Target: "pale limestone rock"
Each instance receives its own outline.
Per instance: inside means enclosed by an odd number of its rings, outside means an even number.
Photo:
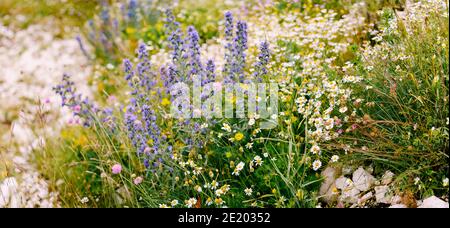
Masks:
[[[388,184],[392,183],[394,177],[394,173],[390,172],[392,171],[389,171],[389,170],[385,172],[381,179],[381,184],[384,185],[390,185]]]
[[[91,67],[87,65],[88,61],[82,53],[76,40],[71,38],[67,39],[61,39],[54,30],[55,26],[52,22],[41,24],[33,24],[22,30],[3,26],[0,19],[0,119],[9,121],[13,123],[5,129],[0,126],[0,149],[4,146],[1,142],[7,142],[13,144],[18,144],[17,148],[13,147],[5,152],[0,151],[3,156],[0,160],[12,163],[11,170],[15,171],[15,176],[0,180],[0,207],[58,207],[57,194],[50,193],[47,181],[40,176],[31,160],[35,149],[38,149],[45,145],[45,137],[55,137],[59,135],[61,129],[67,125],[68,120],[74,117],[70,110],[60,108],[59,96],[53,92],[52,87],[59,83],[64,72],[71,74],[80,92],[86,96],[91,97],[91,90],[86,84],[86,77],[91,74]],[[41,127],[34,124],[41,111],[46,112],[46,119],[50,122]],[[43,105],[42,110],[35,104],[41,99],[48,99],[49,103]],[[16,182],[11,185],[12,181]]]
[[[337,179],[336,178],[335,184],[337,189],[342,190],[344,190],[351,186],[354,183],[351,181],[352,180],[343,176],[342,176]]]
[[[354,187],[350,187],[342,191],[341,195],[339,197],[339,201],[346,203],[352,204],[356,204],[358,202],[360,191]]]
[[[403,204],[395,204],[389,207],[390,208],[407,208],[407,206]]]
[[[396,196],[392,197],[391,202],[390,202],[392,205],[399,204],[401,203],[402,199],[399,195],[394,195]]]
[[[379,203],[388,204],[391,202],[392,196],[389,191],[389,186],[376,186],[375,188],[375,192],[376,202]]]
[[[367,193],[360,198],[358,200],[358,204],[360,205],[364,205],[367,201],[373,197],[373,193],[371,192],[369,192]]]
[[[375,182],[376,179],[368,172],[361,167],[359,167],[353,174],[353,175],[352,179],[355,187],[356,188],[361,191],[366,191],[370,189]]]
[[[422,204],[418,207],[421,208],[449,208],[449,203],[444,201],[440,199],[435,196],[431,196],[423,200]]]
[[[337,195],[334,190],[336,187],[335,183],[337,172],[336,168],[331,167],[327,167],[321,174],[324,179],[322,183],[320,188],[319,193],[322,197],[321,199],[325,202],[329,204],[335,202],[337,199]]]

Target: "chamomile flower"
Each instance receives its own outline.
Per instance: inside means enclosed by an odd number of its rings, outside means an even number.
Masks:
[[[226,124],[228,123],[223,123],[223,127],[220,129],[222,129],[228,132],[231,132],[232,130],[230,126],[231,125]]]
[[[211,183],[211,189],[216,189],[218,186],[218,182],[215,180],[214,179]]]
[[[197,199],[193,198],[190,198],[190,199],[186,201],[186,205],[188,208],[192,208],[197,202]]]
[[[310,150],[313,154],[320,154],[321,150],[319,146],[317,145],[313,145]]]
[[[322,164],[320,160],[315,160],[312,165],[313,166],[313,170],[316,171],[321,168]]]
[[[206,199],[206,205],[208,206],[212,205],[213,201],[212,201],[211,197],[208,197],[207,201]]]
[[[230,185],[226,184],[221,187],[221,188],[225,195],[230,189]]]
[[[324,123],[326,129],[329,130],[333,128],[334,126],[334,119],[332,118],[328,118],[330,119],[327,119]]]
[[[83,204],[85,204],[89,202],[89,198],[88,197],[84,197],[79,201]]]
[[[449,179],[448,178],[444,178],[442,182],[443,182],[443,187],[448,187],[449,185]]]
[[[171,203],[172,208],[173,207],[177,206],[179,202],[177,201],[179,200],[172,200]]]
[[[414,180],[414,185],[418,185],[420,181],[420,178],[419,177],[415,177]]]
[[[340,108],[339,111],[340,113],[344,113],[347,112],[348,108],[345,106],[344,106]]]
[[[338,162],[339,158],[339,156],[337,155],[333,155],[331,158],[331,162],[336,163],[334,162]]]
[[[109,70],[113,70],[115,68],[113,64],[110,63],[106,65],[106,68]]]
[[[219,206],[224,204],[226,202],[222,200],[224,199],[220,198],[216,198],[214,201],[216,205],[220,205]]]
[[[232,173],[232,175],[239,176],[241,170],[244,168],[245,164],[244,162],[239,162],[241,163],[237,163],[239,164],[237,165]]]
[[[222,189],[218,189],[215,191],[215,195],[219,197],[224,194],[224,193]]]
[[[254,161],[256,165],[257,166],[261,166],[263,162],[261,157],[260,156],[256,156],[254,157]]]
[[[244,191],[244,192],[247,196],[251,196],[253,192],[254,191],[250,188],[246,188]]]
[[[250,150],[251,149],[253,148],[253,143],[247,143],[245,147]]]
[[[197,186],[194,187],[195,191],[196,191],[200,193],[202,192],[202,187],[201,187],[197,185]]]

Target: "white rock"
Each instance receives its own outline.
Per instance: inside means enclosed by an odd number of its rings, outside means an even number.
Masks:
[[[376,202],[379,203],[388,204],[391,202],[392,196],[390,193],[389,188],[388,186],[376,186],[375,189]]]
[[[24,165],[28,163],[27,162],[24,158],[19,156],[15,156],[13,159],[14,164],[20,165]]]
[[[358,204],[361,205],[365,204],[365,202],[373,197],[373,193],[372,192],[368,192],[359,199],[358,200]]]
[[[407,208],[407,206],[403,204],[395,204],[389,207],[390,208]]]
[[[392,172],[388,170],[388,171],[385,172],[381,179],[381,184],[386,185],[388,185],[393,181],[394,173],[392,173]]]
[[[416,203],[418,208],[420,208],[423,202],[423,200],[417,200]]]
[[[350,187],[342,191],[340,196],[339,197],[339,201],[344,202],[342,203],[356,204],[358,201],[360,191],[354,187]]]
[[[48,195],[48,189],[46,188],[41,188],[40,190],[39,188],[37,195],[38,193],[38,195],[41,199],[45,199]]]
[[[431,196],[431,197],[424,199],[422,203],[419,207],[420,208],[449,208],[449,203],[444,201],[440,199],[435,196]]]
[[[337,172],[335,168],[331,167],[327,167],[321,174],[324,179],[319,190],[319,194],[322,196],[321,198],[324,202],[329,203],[331,203],[337,200],[337,195],[333,190],[335,187],[335,179]]]
[[[6,118],[13,122],[11,130],[0,128],[0,142],[7,142],[18,146],[6,151],[6,159],[14,165],[10,168],[15,171],[17,180],[15,189],[10,187],[12,179],[0,180],[0,207],[51,207],[57,205],[57,196],[50,200],[48,185],[38,174],[34,165],[30,160],[33,155],[34,149],[39,148],[46,142],[42,136],[50,137],[59,135],[60,129],[66,126],[67,119],[72,118],[72,113],[59,107],[59,97],[52,91],[52,87],[60,82],[63,72],[71,74],[72,78],[80,89],[79,92],[91,98],[91,92],[85,81],[86,77],[91,73],[91,67],[87,65],[88,61],[82,53],[76,40],[72,38],[62,39],[56,37],[52,22],[31,25],[24,29],[5,28],[0,19],[0,34],[7,34],[0,37],[0,120]],[[52,102],[45,105],[46,119],[50,122],[41,127],[34,124],[37,118],[38,108],[35,102],[47,98]]]
[[[396,204],[400,204],[402,200],[402,198],[398,195],[394,195],[396,196],[392,197],[390,204],[394,205]]]
[[[356,189],[352,180],[343,176],[340,176],[335,182],[336,188],[341,190],[341,194],[338,198],[339,202],[351,204],[356,204],[358,201],[360,192],[357,188]]]
[[[366,191],[370,189],[374,183],[376,179],[369,173],[361,167],[359,167],[353,174],[352,180],[356,188],[361,191]]]
[[[343,176],[342,176],[337,179],[336,180],[335,182],[336,188],[340,190],[344,190],[348,188],[353,185],[353,181],[352,183],[351,179],[347,178]]]

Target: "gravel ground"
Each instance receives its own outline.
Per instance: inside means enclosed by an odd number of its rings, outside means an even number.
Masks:
[[[80,50],[77,41],[69,35],[67,39],[57,38],[55,30],[57,26],[50,23],[32,25],[23,30],[18,30],[3,26],[0,20],[0,207],[58,207],[58,193],[49,191],[47,181],[39,174],[32,162],[33,152],[44,145],[46,137],[58,137],[60,128],[71,118],[70,112],[59,107],[60,100],[51,89],[60,81],[63,73],[69,73],[80,87],[82,93],[90,95],[86,80],[91,71],[86,59]]]

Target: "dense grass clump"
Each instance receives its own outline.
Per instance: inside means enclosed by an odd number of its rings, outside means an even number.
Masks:
[[[416,4],[405,14],[400,14],[388,9],[381,12],[380,26],[382,31],[373,38],[375,45],[365,45],[355,65],[355,73],[363,75],[365,79],[361,89],[364,103],[361,109],[364,119],[363,126],[360,131],[364,139],[360,142],[366,146],[366,151],[358,150],[351,159],[360,159],[380,165],[380,171],[387,168],[394,170],[399,173],[398,180],[401,191],[412,189],[420,197],[436,194],[448,194],[448,188],[443,185],[443,180],[448,177],[449,123],[449,94],[448,5]]]

